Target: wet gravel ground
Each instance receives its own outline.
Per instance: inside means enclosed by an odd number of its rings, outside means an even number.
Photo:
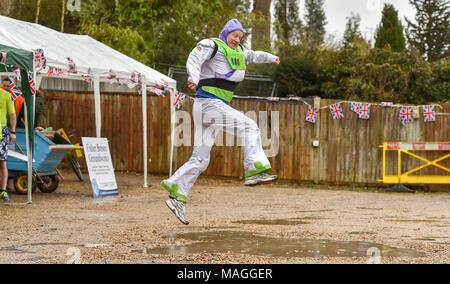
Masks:
[[[26,197],[10,193],[11,200],[10,204],[0,203],[0,211],[3,217],[0,228],[0,263],[366,263],[370,262],[391,263],[450,263],[450,193],[423,193],[409,194],[357,191],[340,188],[326,189],[322,186],[316,188],[281,183],[273,185],[247,188],[238,180],[210,178],[200,178],[188,197],[187,212],[191,225],[183,226],[169,210],[164,202],[168,195],[158,185],[163,176],[149,176],[150,188],[142,189],[143,178],[141,174],[117,173],[120,195],[101,199],[92,199],[90,185],[86,182],[78,182],[72,172],[65,172],[63,182],[54,194],[34,193],[33,204],[24,206],[12,204],[25,201]],[[327,252],[342,249],[352,241],[376,243],[380,249],[386,246],[401,249],[409,249],[419,254],[411,257],[407,255],[372,257],[361,253],[356,256],[328,256]],[[201,240],[178,238],[174,234],[189,233],[207,233],[219,231],[227,233],[234,232],[247,236],[245,240],[228,241],[229,250],[214,251],[210,245],[202,249],[206,242],[219,242],[224,240]],[[283,240],[294,240],[298,239],[321,240],[325,242],[342,241],[342,247],[330,247],[324,251],[313,247],[303,255],[295,248],[283,247]],[[261,252],[269,249],[278,251],[270,241],[264,243],[263,251],[257,241],[265,237],[270,239],[287,256],[273,256]],[[192,253],[182,247],[192,245],[201,252]],[[248,242],[244,250],[235,250],[234,245],[242,249],[242,242]],[[163,253],[151,253],[160,248]]]

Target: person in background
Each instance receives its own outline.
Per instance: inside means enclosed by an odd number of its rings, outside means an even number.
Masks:
[[[39,89],[36,94],[35,107],[35,129],[40,131],[44,130],[45,122],[45,116],[46,108],[44,95]],[[24,99],[22,95],[14,100],[16,115],[17,113],[17,128],[25,128],[25,123],[24,125],[25,120],[24,111],[23,104],[24,106]]]
[[[8,91],[1,89],[0,92],[0,120],[2,132],[2,138],[0,144],[0,167],[1,179],[0,198],[8,202],[9,197],[6,191],[6,188],[8,180],[7,157],[8,157],[8,145],[10,141],[14,142],[16,138],[16,117],[14,104],[11,99],[11,95]],[[7,124],[7,118],[8,114],[10,118],[11,132]],[[9,79],[7,89],[9,90]],[[2,85],[6,81],[2,80]]]
[[[10,92],[10,84],[9,79],[8,77],[4,77],[2,80],[2,86],[1,84],[0,89],[2,89],[8,92]]]

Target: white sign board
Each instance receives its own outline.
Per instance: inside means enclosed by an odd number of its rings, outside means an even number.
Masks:
[[[94,197],[101,197],[113,195],[118,195],[118,187],[116,181],[115,175],[109,148],[108,141],[106,138],[98,138],[82,137],[82,141],[87,165],[92,188]]]

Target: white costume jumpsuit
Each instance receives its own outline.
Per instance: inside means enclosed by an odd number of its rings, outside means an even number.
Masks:
[[[194,126],[195,130],[194,147],[191,158],[168,179],[161,182],[162,186],[181,201],[185,201],[191,188],[200,174],[208,167],[210,160],[210,151],[217,135],[222,130],[242,138],[244,151],[244,166],[246,177],[269,171],[271,167],[262,147],[260,131],[257,125],[253,120],[231,107],[224,101],[218,98],[205,98],[199,97],[199,90],[193,106]],[[216,44],[210,39],[203,39],[190,54],[187,63],[188,81],[198,85],[200,80],[215,78],[225,78],[229,81],[238,83],[243,80],[245,75],[245,70],[233,70],[225,55],[220,48],[216,49],[216,53],[212,59]],[[278,57],[265,52],[248,50],[244,49],[245,64],[266,63],[274,63]]]

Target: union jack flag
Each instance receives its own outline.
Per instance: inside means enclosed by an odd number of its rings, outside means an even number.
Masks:
[[[49,71],[47,75],[49,77],[54,77],[67,76],[68,74],[64,72],[60,69],[52,67],[49,67]]]
[[[130,87],[130,89],[136,87],[137,84],[133,82],[127,81],[126,82],[126,83],[129,89]]]
[[[165,96],[165,94],[164,90],[158,89],[160,88],[151,87],[147,87],[147,90],[150,92],[155,94],[159,96]]]
[[[317,119],[318,115],[318,113],[319,109],[315,109],[314,107],[310,106],[309,107],[308,112],[306,117],[306,121],[313,123],[315,123]]]
[[[21,68],[17,67],[13,69],[13,71],[18,81],[22,80],[21,79],[20,69]]]
[[[93,83],[92,78],[93,80],[93,74],[90,68],[88,70],[88,75],[81,75],[83,79],[87,82],[92,85]]]
[[[434,122],[435,120],[435,107],[432,105],[428,105],[423,107],[424,119],[425,122]]]
[[[393,105],[393,103],[391,102],[382,102],[381,105],[383,107],[392,107]]]
[[[69,66],[69,71],[67,72],[72,73],[76,74],[77,73],[76,66],[76,65],[73,60],[69,57],[67,57],[68,62]]]
[[[405,125],[412,122],[413,120],[413,108],[410,106],[403,106],[400,112],[399,119],[402,123],[404,125]]]
[[[370,104],[366,103],[363,103],[361,107],[358,112],[359,118],[364,119],[369,119],[370,115]]]
[[[279,97],[268,97],[267,100],[274,102],[278,102],[279,101]]]
[[[342,108],[340,104],[338,103],[336,104],[330,105],[330,109],[332,116],[334,120],[342,119],[344,116]]]
[[[41,68],[39,67],[45,68],[47,66],[46,63],[46,58],[44,54],[44,50],[42,49],[36,49],[34,53],[35,57],[35,65],[37,68]]]
[[[14,81],[10,78],[9,79],[10,90],[11,96],[11,100],[13,101],[18,97],[22,95],[22,93],[20,89],[15,85]]]
[[[181,107],[186,95],[180,92],[177,92],[179,93],[175,96],[175,100],[174,105],[177,109],[181,108]]]
[[[112,69],[110,69],[108,73],[110,75],[107,78],[107,79],[111,85],[113,83],[113,79],[116,79],[117,78],[117,74],[112,71]]]
[[[6,63],[7,53],[6,51],[0,50],[0,55],[1,55],[0,59],[0,63],[4,64]]]
[[[362,107],[363,104],[362,103],[358,103],[352,102],[351,106],[350,104],[350,109],[354,112],[359,113],[359,111]]]
[[[292,101],[299,101],[302,99],[299,97],[289,97],[289,100]]]
[[[37,94],[36,93],[36,91],[35,82],[31,72],[28,72],[28,78],[30,89],[33,95]]]

